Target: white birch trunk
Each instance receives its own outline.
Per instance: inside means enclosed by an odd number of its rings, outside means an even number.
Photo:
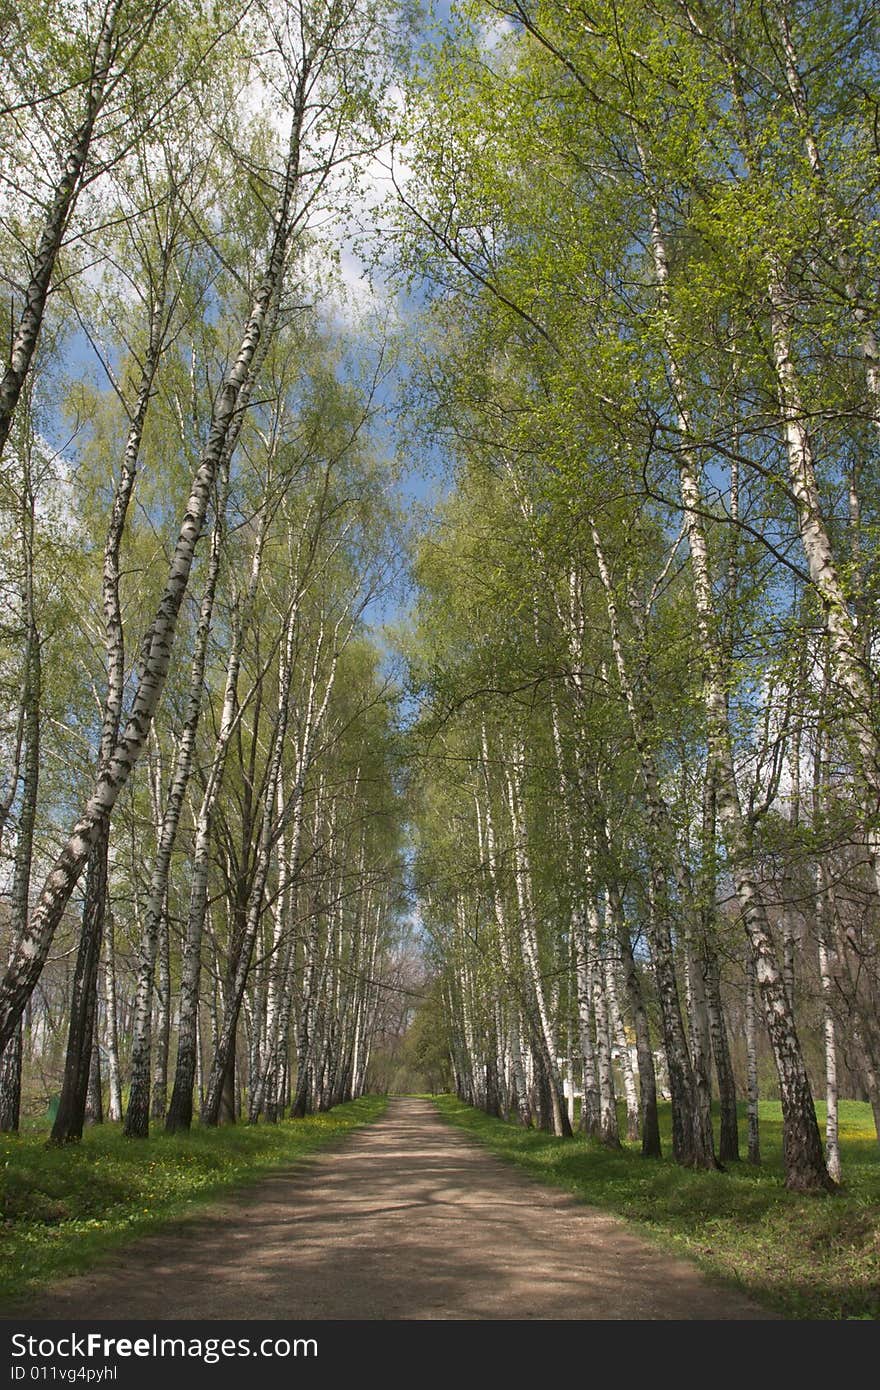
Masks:
[[[600,1111],[599,1138],[606,1147],[618,1148],[620,1144],[611,1050],[611,1036],[603,953],[601,919],[595,902],[588,892],[584,912],[586,927],[589,978],[596,1025],[596,1052]]]
[[[627,1118],[627,1138],[634,1142],[639,1140],[639,1105],[638,1088],[619,998],[616,961],[611,951],[606,951],[604,966],[606,991],[608,1000],[609,1022],[612,1036],[617,1046],[623,1081]],[[608,937],[612,940],[613,934],[609,932]]]
[[[197,542],[201,534],[217,470],[236,419],[240,393],[248,375],[276,295],[288,249],[293,197],[299,174],[299,124],[295,121],[270,253],[234,363],[216,400],[208,441],[194,479],[160,603],[143,643],[138,681],[123,731],[99,775],[92,795],[48,873],[26,930],[0,988],[0,1047],[4,1046],[16,1025],[45,962],[54,933],[94,841],[105,824],[143,748],[168,672],[180,608],[187,588]]]
[[[0,457],[7,442],[14,413],[26,381],[37,345],[57,259],[80,190],[96,124],[111,84],[111,69],[117,57],[117,24],[123,0],[113,0],[105,9],[90,72],[82,118],[71,139],[33,258],[23,311],[11,347],[8,364],[0,382]],[[145,16],[145,38],[158,7],[153,5]]]
[[[112,1122],[121,1121],[123,1116],[118,1031],[118,1017],[115,952],[115,933],[113,915],[108,912],[103,975],[105,1030],[105,1051],[107,1062],[109,1092],[108,1119]]]
[[[802,1191],[832,1186],[824,1160],[809,1080],[757,879],[748,855],[747,836],[736,780],[707,542],[702,518],[704,509],[698,465],[686,443],[692,434],[685,404],[685,393],[673,351],[667,352],[667,363],[673,385],[683,442],[679,452],[679,482],[689,541],[698,632],[704,659],[704,696],[711,761],[717,773],[717,815],[727,845],[733,879],[754,956],[758,985],[779,1080],[783,1114],[783,1145],[787,1187]],[[662,308],[668,307],[668,261],[656,202],[651,202],[651,239],[654,267]],[[643,172],[648,167],[639,147]]]
[[[818,959],[821,989],[825,1064],[826,1114],[826,1160],[830,1176],[838,1183],[841,1179],[841,1157],[839,1139],[838,1106],[837,1047],[835,1018],[833,1010],[834,982],[830,962],[829,942],[831,937],[826,921],[827,903],[827,890],[825,882],[825,871],[820,859],[817,865],[818,881],[817,887],[820,906],[818,917]]]
[[[672,1108],[673,1157],[682,1165],[713,1166],[714,1158],[711,1149],[706,1150],[696,1112],[696,1085],[687,1044],[674,962],[666,865],[669,861],[680,870],[680,859],[662,793],[660,778],[648,735],[652,714],[650,703],[638,696],[625,652],[622,629],[613,585],[598,527],[591,521],[591,536],[604,595],[615,664],[632,731],[645,795],[652,840],[650,847],[649,930],[652,965],[656,978]],[[686,903],[689,895],[678,873],[679,887]]]
[[[751,949],[747,942],[746,951],[746,987],[745,1014],[747,1069],[747,1114],[748,1136],[748,1159],[751,1164],[758,1165],[760,1160],[759,1097],[757,1028],[756,969]]]
[[[531,1115],[520,1041],[519,983],[513,969],[513,955],[508,935],[508,926],[500,884],[491,800],[490,766],[487,734],[484,724],[481,729],[481,743],[483,778],[486,796],[484,816],[485,826],[485,856],[490,882],[502,968],[506,984],[505,997],[505,1016],[514,1104],[519,1123],[527,1127],[531,1124]],[[475,794],[479,833],[479,801]],[[483,859],[482,844],[480,854]]]
[[[533,1001],[542,1051],[542,1058],[549,1085],[554,1134],[570,1137],[571,1129],[563,1112],[561,1080],[556,1060],[553,1030],[547,1006],[540,964],[531,891],[530,874],[525,839],[525,828],[521,811],[519,793],[514,779],[519,777],[522,764],[522,749],[516,749],[513,771],[507,768],[507,789],[514,848],[514,873],[520,918],[520,928],[524,962],[526,966],[530,994]]]

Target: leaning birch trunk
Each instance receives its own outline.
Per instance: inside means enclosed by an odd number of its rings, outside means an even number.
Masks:
[[[826,1168],[809,1079],[763,902],[749,854],[748,829],[743,816],[736,779],[707,542],[702,518],[704,509],[698,464],[685,442],[679,450],[679,484],[689,540],[697,625],[705,664],[703,693],[711,760],[717,774],[716,792],[719,823],[727,846],[733,879],[755,960],[757,981],[779,1081],[783,1115],[783,1149],[787,1187],[802,1191],[834,1188]],[[668,260],[656,202],[650,203],[653,262],[662,308],[668,308]],[[692,433],[685,403],[685,394],[674,352],[667,351],[667,364],[675,393],[682,439],[687,442]],[[640,146],[639,155],[646,179],[646,161]]]
[[[794,1012],[796,996],[796,962],[798,946],[797,922],[799,914],[792,900],[794,890],[786,865],[782,872],[782,887],[783,905],[782,912],[783,974],[790,1005]],[[791,779],[791,789],[789,795],[789,824],[795,837],[800,826],[801,776],[801,751],[803,710],[795,709],[795,726],[791,738],[788,762]],[[804,685],[805,673],[799,672],[799,684]]]
[[[865,969],[864,949],[853,924],[847,925],[837,903],[837,891],[833,875],[820,860],[817,864],[817,937],[824,929],[829,970],[833,962],[837,969],[832,978],[835,993],[844,990],[849,1013],[847,1021],[853,1045],[860,1062],[874,1116],[878,1142],[880,1142],[880,1029],[878,1025],[875,992],[871,987],[870,972]],[[829,691],[826,666],[814,756],[813,793],[813,827],[822,825],[825,790],[831,779],[826,760],[828,755],[828,734],[826,726],[826,709]],[[830,1007],[830,998],[822,984],[823,1011]]]
[[[869,808],[875,806],[880,790],[880,746],[874,716],[874,701],[864,643],[849,609],[848,596],[836,562],[830,532],[823,517],[812,443],[793,359],[791,316],[783,269],[778,261],[772,265],[768,288],[772,346],[791,484],[797,507],[799,531],[812,583],[822,603],[835,678],[850,705],[846,726],[849,744]],[[809,163],[823,209],[859,337],[875,424],[880,429],[880,351],[875,333],[855,285],[856,268],[844,241],[829,193],[823,164],[812,123],[785,5],[774,12],[780,36],[787,83]],[[737,68],[729,57],[732,84],[745,146],[750,160],[755,160]],[[869,835],[876,888],[880,893],[880,838],[873,830]],[[858,497],[851,498],[851,511],[858,511]]]
[[[135,1001],[129,1101],[125,1119],[124,1133],[128,1137],[146,1138],[148,1134],[151,1105],[150,1100],[151,1029],[154,971],[158,943],[163,930],[167,941],[167,901],[172,856],[192,768],[201,713],[208,646],[212,623],[214,602],[220,569],[226,497],[225,478],[213,527],[208,574],[197,626],[187,702],[182,732],[178,742],[165,810],[161,817],[157,847],[145,909]],[[224,462],[227,479],[230,460],[228,450]]]
[[[116,26],[123,0],[114,0],[106,9],[95,51],[82,120],[74,133],[65,157],[61,175],[48,210],[31,267],[30,279],[26,289],[24,309],[11,348],[8,365],[0,382],[0,457],[8,439],[15,410],[26,382],[38,341],[58,255],[80,190],[96,122],[104,104],[110,83],[111,68],[116,54]],[[147,14],[145,28],[149,28],[153,16]]]
[[[137,473],[147,415],[167,325],[165,303],[170,251],[167,246],[163,257],[160,289],[151,308],[147,347],[113,501],[104,549],[102,571],[102,605],[104,617],[107,682],[102,715],[99,773],[105,768],[117,743],[122,716],[125,680],[125,644],[120,591],[122,541]],[[100,826],[89,852],[82,922],[71,1003],[65,1071],[57,1115],[52,1130],[52,1143],[60,1144],[80,1139],[82,1135],[97,997],[97,975],[107,907],[108,884],[109,814]]]
[[[18,1134],[20,1123],[23,1053],[24,1037],[24,1021],[21,1019],[0,1060],[0,1133]]]
[[[232,459],[242,430],[246,409],[264,363],[276,321],[283,272],[277,279],[263,331],[239,393],[235,420],[230,425],[218,471],[220,476],[206,583],[199,614],[182,735],[178,744],[148,894],[138,976],[132,1050],[130,1095],[124,1130],[127,1137],[147,1137],[149,1129],[150,1093],[151,1013],[153,978],[157,943],[166,904],[172,856],[192,770],[201,715],[208,648],[222,560]],[[261,557],[266,522],[261,518],[255,554]],[[255,582],[252,568],[248,597],[252,600]]]
[[[775,269],[769,285],[772,343],[791,486],[797,507],[799,531],[812,583],[821,602],[825,626],[829,640],[829,658],[837,694],[848,702],[844,726],[851,754],[868,804],[874,806],[880,793],[880,746],[874,722],[875,700],[865,664],[861,638],[851,614],[847,594],[839,572],[830,535],[822,509],[811,435],[806,425],[807,413],[801,397],[792,355],[792,334],[789,300],[780,268]],[[872,830],[868,837],[872,855],[876,890],[880,893],[880,836]]]
[[[824,219],[824,235],[830,238],[846,296],[851,308],[864,364],[866,381],[873,403],[873,423],[880,430],[880,347],[863,298],[859,293],[857,285],[857,266],[847,245],[829,190],[824,164],[812,120],[806,90],[800,69],[800,60],[794,43],[786,4],[778,4],[772,9],[780,35],[787,84],[813,178],[818,191]]]
[[[837,987],[832,966],[835,961],[835,924],[836,908],[834,892],[827,867],[820,850],[816,860],[816,932],[822,1011],[825,1064],[826,1115],[826,1160],[831,1177],[839,1183],[841,1176],[841,1158],[839,1140],[839,1107],[836,1024],[833,1003]],[[827,754],[828,737],[825,726],[828,691],[826,671],[820,703],[813,764],[813,782],[812,797],[814,825],[821,826],[823,806],[823,787],[828,781]]]
[[[272,247],[234,363],[216,399],[208,441],[194,479],[160,603],[143,643],[140,674],[124,730],[84,809],[47,876],[26,930],[0,988],[0,1047],[9,1039],[41,972],[56,929],[91,848],[142,751],[168,672],[178,618],[217,471],[236,416],[241,388],[246,380],[281,278],[291,232],[291,210],[299,169],[298,128],[294,127],[276,219]]]

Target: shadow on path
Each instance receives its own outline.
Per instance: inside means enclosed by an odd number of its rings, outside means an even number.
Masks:
[[[280,1171],[197,1218],[135,1242],[91,1273],[55,1284],[28,1302],[29,1318],[201,1319],[765,1319],[773,1317],[736,1292],[716,1287],[692,1264],[663,1253],[626,1230],[617,1219],[584,1206],[562,1192],[532,1182],[441,1121],[430,1102],[402,1097],[391,1101],[384,1119],[357,1132],[344,1146],[292,1171]]]

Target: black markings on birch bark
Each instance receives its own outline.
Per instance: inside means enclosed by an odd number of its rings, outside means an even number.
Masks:
[[[723,689],[721,652],[703,517],[704,511],[698,466],[687,441],[692,437],[684,387],[678,372],[673,348],[667,351],[667,362],[675,392],[683,443],[679,453],[679,473],[682,504],[687,523],[696,612],[704,664],[704,694],[711,761],[715,774],[718,818],[727,846],[744,922],[755,957],[757,981],[779,1080],[783,1112],[783,1144],[787,1185],[800,1191],[833,1186],[825,1166],[808,1076],[763,903],[748,854],[748,830],[743,817],[736,780],[727,705]],[[659,299],[664,311],[668,303],[669,266],[656,197],[650,186],[649,164],[641,145],[636,141],[649,203],[651,242]],[[666,341],[675,342],[671,330]]]
[[[194,479],[160,602],[145,640],[138,683],[121,733],[100,769],[94,791],[47,876],[27,929],[0,986],[0,1047],[4,1045],[16,1025],[42,968],[58,923],[90,851],[111,811],[144,745],[166,679],[178,617],[214,483],[228,439],[236,423],[238,402],[275,298],[287,255],[293,199],[299,175],[298,123],[303,118],[301,109],[295,116],[270,253],[234,363],[217,398],[207,444]]]

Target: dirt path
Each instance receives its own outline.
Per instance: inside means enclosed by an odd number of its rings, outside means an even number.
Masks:
[[[440,1120],[427,1101],[395,1099],[382,1120],[357,1132],[342,1149],[321,1155],[305,1169],[275,1175],[166,1234],[142,1239],[96,1272],[55,1285],[27,1308],[37,1318],[384,1319],[748,1319],[770,1317],[739,1294],[715,1288],[690,1263],[665,1255],[628,1232],[618,1221],[577,1203],[564,1193],[534,1183]]]

